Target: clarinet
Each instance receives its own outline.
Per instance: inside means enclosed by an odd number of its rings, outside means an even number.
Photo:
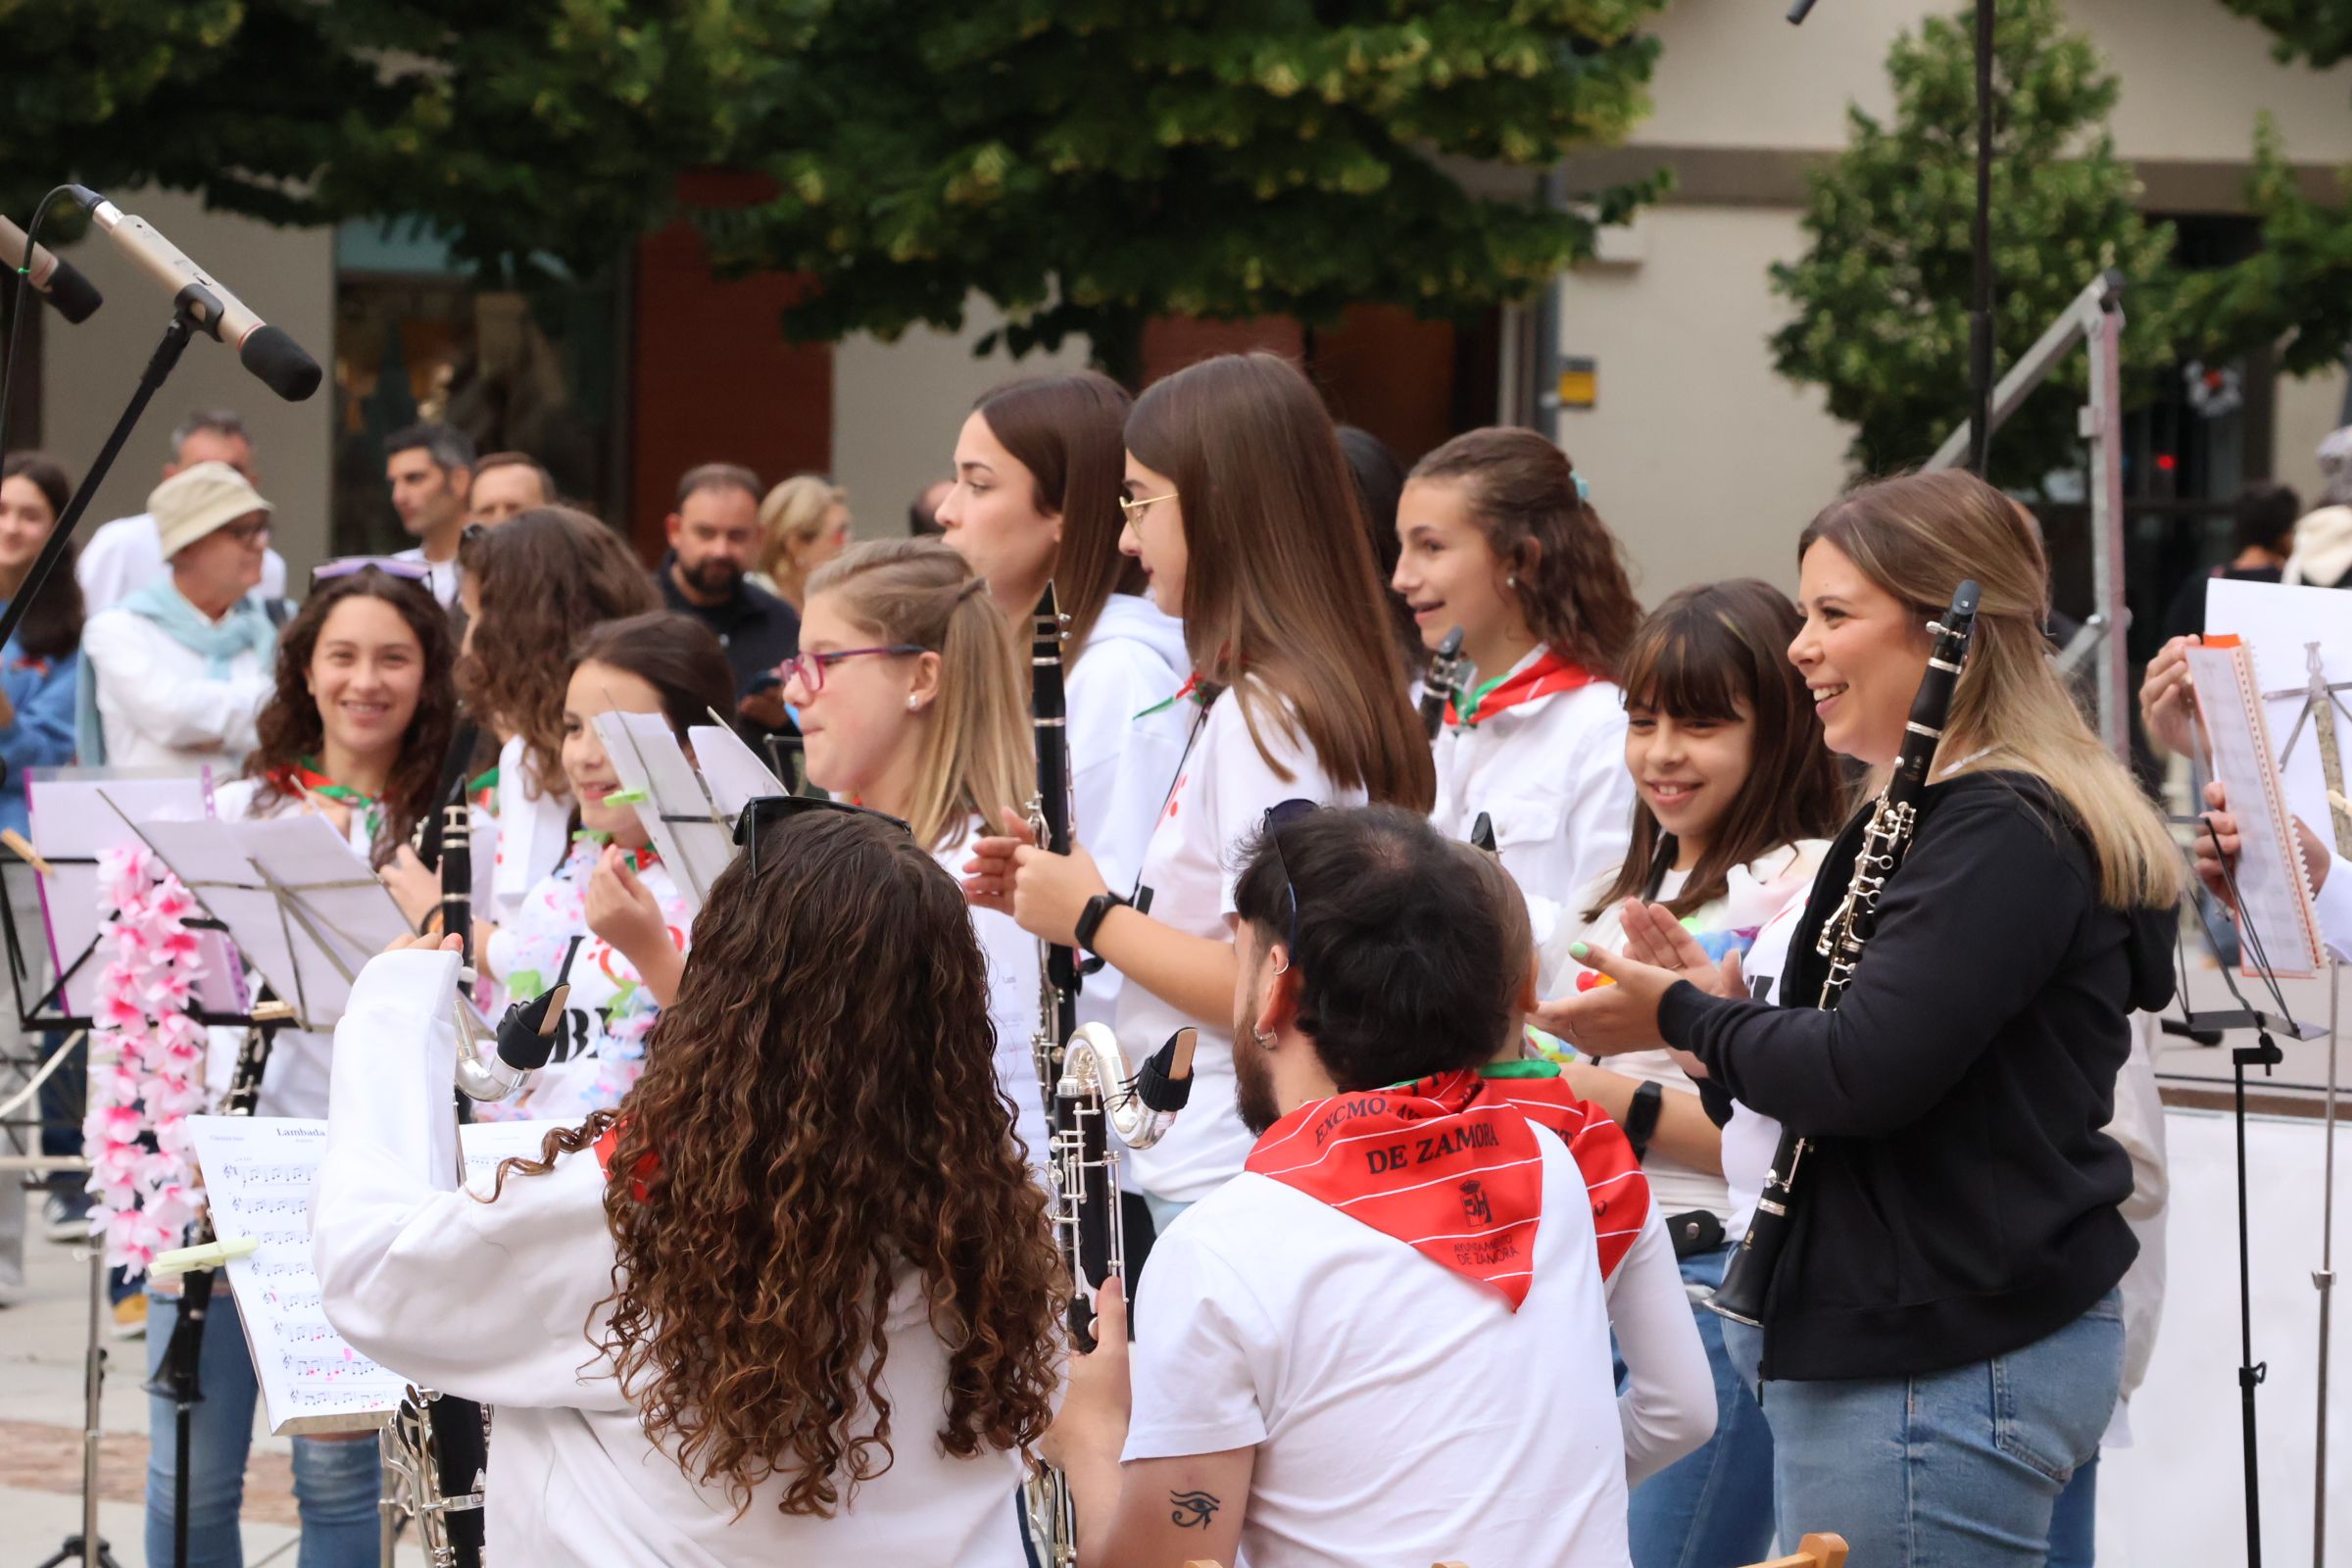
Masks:
[[[1061,648],[1066,619],[1059,614],[1053,585],[1049,582],[1036,609],[1032,652],[1033,681],[1033,721],[1037,765],[1037,792],[1029,804],[1029,823],[1041,847],[1065,856],[1071,848],[1071,789]],[[1075,1005],[1081,983],[1077,955],[1071,947],[1040,942],[1040,1008],[1032,1045],[1042,1102],[1050,1125],[1058,1127],[1056,1091],[1060,1076],[1061,1044],[1076,1030]],[[1082,1327],[1073,1316],[1073,1331]]]
[[[1464,629],[1456,625],[1446,633],[1433,657],[1424,677],[1419,712],[1428,737],[1434,742],[1443,725],[1445,710],[1460,679],[1464,662],[1461,651],[1464,638]]]
[[[1115,1031],[1092,1021],[1077,1028],[1060,1054],[1060,1076],[1054,1088],[1056,1109],[1052,1144],[1054,1184],[1050,1219],[1072,1293],[1071,1329],[1075,1348],[1090,1351],[1097,1344],[1085,1297],[1112,1273],[1126,1278],[1117,1157],[1110,1136],[1129,1149],[1149,1149],[1164,1136],[1189,1099],[1197,1030],[1182,1027],[1134,1072]],[[1023,1482],[1022,1500],[1043,1568],[1071,1568],[1077,1561],[1074,1503],[1063,1472],[1043,1465]]]
[[[1815,952],[1830,960],[1817,1004],[1823,1011],[1837,1008],[1875,925],[1882,891],[1907,853],[1917,825],[1918,804],[1925,790],[1973,630],[1981,589],[1974,579],[1961,581],[1940,620],[1929,624],[1934,639],[1926,672],[1914,701],[1891,777],[1874,805],[1857,852],[1852,878],[1843,899],[1822,927]],[[1703,1303],[1721,1316],[1749,1326],[1761,1326],[1774,1278],[1792,1233],[1798,1172],[1812,1141],[1784,1130],[1750,1223],[1718,1290]]]
[[[455,798],[443,805],[438,867],[441,889],[439,906],[444,934],[457,933],[461,938],[462,964],[469,968],[473,961],[470,899],[472,872],[470,858],[470,808],[464,795],[464,785],[461,780]]]

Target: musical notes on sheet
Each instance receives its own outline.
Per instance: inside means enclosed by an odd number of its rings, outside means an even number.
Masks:
[[[191,1117],[219,1236],[255,1240],[255,1250],[227,1267],[273,1432],[285,1431],[291,1421],[315,1424],[323,1417],[382,1415],[396,1408],[405,1381],[349,1346],[327,1320],[312,1260],[309,1216],[311,1191],[326,1142],[324,1122],[274,1118]]]

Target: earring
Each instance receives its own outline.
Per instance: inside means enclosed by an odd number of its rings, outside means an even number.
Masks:
[[[1255,1043],[1261,1048],[1266,1046],[1273,1040],[1273,1036],[1268,1032],[1252,1028],[1252,1033]]]
[[[1515,574],[1506,577],[1506,586],[1514,589],[1518,586]]]
[[[910,694],[906,699],[906,710],[912,711],[919,710],[919,699],[914,695]]]

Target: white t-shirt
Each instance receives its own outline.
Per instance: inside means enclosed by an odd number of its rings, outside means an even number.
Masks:
[[[1246,1171],[1182,1214],[1153,1247],[1138,1290],[1127,1461],[1257,1448],[1241,1540],[1250,1568],[1352,1568],[1367,1563],[1423,1565],[1443,1558],[1524,1568],[1625,1568],[1628,1558],[1625,1460],[1589,1199],[1572,1155],[1548,1129],[1535,1129],[1544,1158],[1543,1213],[1529,1292],[1516,1313],[1494,1287],[1465,1278],[1395,1239],[1273,1179]],[[1690,1318],[1678,1297],[1671,1315]]]
[[[1188,702],[1167,703],[1190,668],[1180,623],[1141,597],[1111,594],[1066,678],[1067,733],[1071,760],[1074,836],[1094,857],[1107,886],[1123,895],[1133,888],[1150,835],[1180,767],[1196,709]],[[1084,979],[1078,1004],[1079,1021],[1112,1023],[1123,977],[1105,965]]]
[[[190,774],[205,766],[233,772],[255,747],[258,716],[275,687],[271,662],[248,647],[229,660],[225,676],[213,675],[206,656],[186,647],[149,617],[119,608],[91,616],[85,625],[81,652],[91,673],[108,767],[158,768]]]
[[[1498,856],[1525,895],[1538,941],[1549,936],[1556,923],[1575,918],[1562,910],[1578,890],[1621,865],[1630,838],[1635,790],[1625,763],[1626,719],[1620,688],[1597,679],[1582,687],[1512,706],[1471,726],[1446,725],[1434,743],[1437,785],[1432,820],[1442,833],[1467,841],[1482,810],[1491,816]],[[1514,666],[1514,673],[1544,655],[1540,647]]]
[[[575,804],[561,780],[543,792],[529,763],[526,744],[519,734],[502,744],[489,826],[476,821],[473,844],[493,843],[488,879],[490,894],[487,906],[481,902],[484,858],[475,850],[476,914],[500,921],[512,920],[537,882],[560,865],[569,851],[570,819]]]
[[[327,1148],[312,1196],[313,1253],[326,1317],[355,1348],[419,1384],[498,1407],[484,1505],[489,1560],[520,1565],[595,1563],[622,1568],[763,1568],[782,1563],[858,1563],[879,1568],[1021,1568],[1024,1558],[1010,1502],[1021,1472],[1017,1453],[990,1448],[971,1460],[949,1457],[934,1437],[948,1398],[948,1349],[930,1324],[918,1276],[903,1274],[888,1305],[882,1389],[894,1406],[894,1461],[831,1520],[778,1513],[779,1482],[761,1483],[740,1515],[722,1491],[690,1483],[671,1452],[652,1443],[599,1347],[609,1318],[615,1251],[603,1204],[606,1182],[593,1151],[562,1155],[550,1176],[510,1178],[494,1200],[443,1190],[430,1173],[452,1169],[455,1039],[445,999],[457,986],[456,955],[413,950],[376,958],[362,972],[338,1036]]]
[[[165,576],[165,563],[157,521],[149,512],[108,521],[96,530],[76,554],[75,577],[83,593],[86,614],[95,614]],[[273,549],[266,549],[261,581],[249,599],[274,600],[285,598],[287,570],[283,557]]]
[[[1727,873],[1727,894],[1700,906],[1687,921],[1719,962],[1727,950],[1743,949],[1770,918],[1794,902],[1801,908],[1828,844],[1822,840],[1808,840],[1782,847]],[[1577,923],[1582,913],[1615,879],[1613,872],[1581,890],[1543,951],[1541,963],[1547,997],[1569,992],[1578,968],[1566,952],[1571,943],[1587,942],[1615,952],[1622,947],[1623,929],[1616,906],[1606,908],[1589,925]],[[1724,1178],[1690,1167],[1653,1146],[1642,1162],[1656,1201],[1667,1214],[1705,1208],[1729,1225],[1736,1217]],[[1628,1077],[1690,1093],[1695,1088],[1668,1052],[1662,1049],[1608,1056],[1599,1065]],[[1670,870],[1661,881],[1658,902],[1673,900],[1682,890],[1688,873]]]
[[[1291,798],[1346,807],[1365,804],[1362,788],[1340,789],[1324,772],[1288,703],[1253,682],[1245,682],[1254,694],[1258,734],[1289,778],[1282,778],[1254,743],[1244,717],[1242,686],[1221,693],[1209,706],[1178,782],[1145,850],[1142,884],[1152,891],[1149,916],[1189,936],[1228,941],[1238,848],[1260,828],[1266,809]],[[1139,985],[1128,984],[1119,992],[1116,1030],[1132,1060],[1142,1061],[1184,1025],[1199,1027],[1194,1086],[1187,1107],[1158,1145],[1124,1155],[1138,1186],[1166,1200],[1191,1201],[1204,1198],[1240,1171],[1253,1142],[1234,1105],[1231,1018],[1193,1018]]]
[[[1759,1198],[1781,1137],[1782,1125],[1774,1118],[1736,1102],[1732,1119],[1723,1129],[1722,1162],[1732,1216],[1726,1226],[1727,1242],[1741,1238]],[[1789,956],[1789,946],[1806,905],[1800,896],[1764,923],[1742,961],[1742,973],[1752,1000],[1776,1004],[1780,1002],[1782,981]]]
[[[446,610],[458,603],[461,572],[456,555],[438,563],[427,562],[421,546],[399,552],[393,559],[422,563],[427,566],[426,583],[438,603]]]
[[[1045,1172],[1052,1165],[1042,1087],[1035,1061],[1033,1042],[1039,1021],[1041,993],[1038,941],[1003,912],[974,908],[971,912],[975,933],[987,963],[991,1021],[996,1037],[995,1062],[999,1083],[1016,1109],[1015,1131],[1025,1144],[1032,1168]],[[975,816],[961,840],[933,858],[959,882],[975,842],[983,833],[983,824]]]

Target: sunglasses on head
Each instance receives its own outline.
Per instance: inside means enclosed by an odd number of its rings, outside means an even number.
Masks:
[[[1276,804],[1264,813],[1261,834],[1283,878],[1287,911],[1287,949],[1295,956],[1297,947],[1298,902],[1296,888],[1283,856],[1280,833],[1283,828],[1318,809],[1319,803],[1303,799],[1291,799]]]
[[[430,577],[430,565],[418,560],[372,556],[354,556],[331,560],[313,568],[311,575],[313,588],[332,580],[353,575],[371,568],[393,577],[421,582]]]
[[[827,811],[874,818],[910,837],[911,827],[903,819],[875,809],[822,796],[777,795],[758,797],[748,802],[736,819],[733,832],[734,843],[745,851],[751,875],[757,876],[759,867],[759,843],[762,828],[772,822],[815,811]]]

